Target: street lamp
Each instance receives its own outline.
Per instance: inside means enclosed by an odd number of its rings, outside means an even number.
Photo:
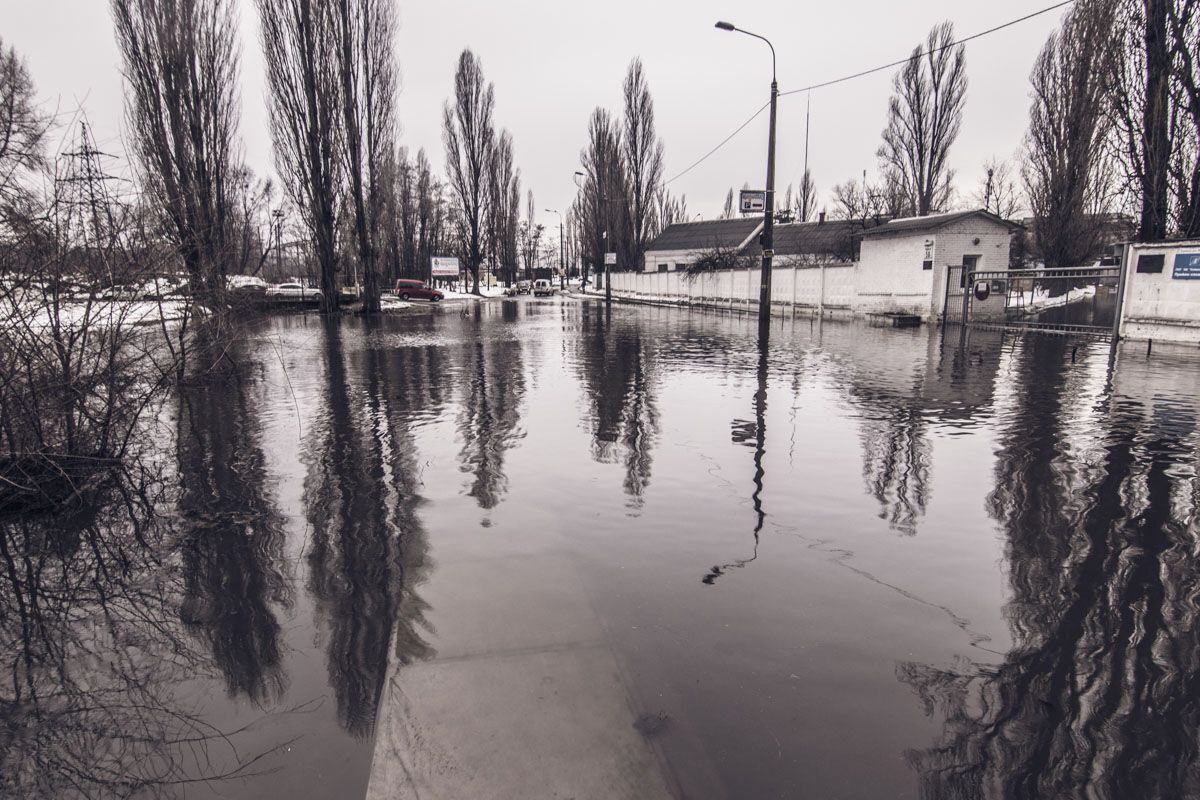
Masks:
[[[611,280],[608,267],[607,251],[608,243],[607,237],[608,229],[608,208],[609,198],[598,192],[598,196],[605,205],[603,238],[605,251],[604,258],[604,274],[605,298],[606,304],[611,304]],[[576,178],[588,178],[587,174],[581,171],[576,171],[574,174]]]
[[[770,90],[770,108],[764,219],[762,238],[762,264],[760,284],[759,319],[759,334],[764,347],[769,336],[771,289],[771,269],[773,254],[774,179],[775,167],[776,107],[778,92],[776,77],[776,62],[775,51],[771,43],[766,37],[738,28],[731,23],[719,20],[714,27],[725,31],[739,32],[766,42],[771,51],[772,59],[772,80]]]
[[[550,209],[544,209],[548,213],[554,213],[558,215],[560,219],[560,290],[565,291],[565,252],[564,229],[563,215],[558,210]]]

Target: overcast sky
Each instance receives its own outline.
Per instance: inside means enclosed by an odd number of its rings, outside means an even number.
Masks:
[[[729,134],[769,97],[770,53],[760,40],[713,29],[719,18],[772,38],[776,48],[781,92],[903,58],[935,22],[951,19],[960,38],[1050,5],[1050,0],[1022,0],[1008,3],[935,0],[747,4],[724,1],[601,0],[590,4],[519,0],[479,2],[400,2],[397,52],[402,78],[398,104],[402,143],[414,150],[423,146],[436,166],[445,164],[439,123],[459,51],[468,46],[480,56],[486,77],[496,85],[496,124],[512,131],[523,190],[533,189],[542,222],[557,226],[557,218],[540,209],[564,209],[571,200],[589,113],[599,104],[620,113],[621,85],[627,63],[637,55],[643,59],[654,98],[659,132],[666,144],[666,174],[674,176]],[[0,0],[1,36],[26,58],[40,98],[67,119],[82,106],[104,151],[122,155],[123,97],[120,64],[106,0]],[[969,87],[965,123],[951,156],[961,194],[973,193],[986,157],[1010,158],[1019,148],[1027,117],[1029,70],[1041,46],[1066,9],[1060,9],[967,44]],[[822,206],[832,185],[873,169],[892,81],[890,71],[812,92],[809,161]],[[764,184],[767,117],[765,113],[714,156],[669,186],[674,193],[686,193],[690,215],[717,216],[728,188]],[[243,135],[247,162],[259,174],[272,168],[258,32],[252,0],[241,0]],[[801,176],[804,146],[805,94],[780,99],[777,183],[781,191]]]

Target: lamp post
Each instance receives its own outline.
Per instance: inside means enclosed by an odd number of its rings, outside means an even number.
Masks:
[[[560,219],[560,290],[565,290],[565,256],[564,227],[563,216],[558,210],[550,209],[544,209],[549,213],[554,213],[558,215]]]
[[[774,179],[775,167],[776,117],[777,90],[775,52],[772,44],[766,37],[738,28],[729,22],[719,21],[714,27],[726,31],[739,32],[764,41],[771,50],[772,60],[772,80],[770,88],[770,107],[765,198],[764,223],[761,241],[762,249],[762,263],[760,285],[759,316],[759,334],[764,346],[769,336],[771,288],[771,270],[773,255]]]
[[[608,244],[607,233],[608,235],[608,208],[609,198],[603,195],[598,193],[598,197],[605,205],[603,238],[604,244],[604,268],[605,300],[606,304],[611,304],[611,281],[608,266],[607,252]],[[584,172],[576,171],[574,175],[578,178],[588,178]]]

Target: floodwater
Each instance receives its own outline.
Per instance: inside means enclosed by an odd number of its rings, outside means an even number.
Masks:
[[[777,321],[768,357],[759,357],[754,322],[740,316],[553,299],[444,304],[417,315],[330,324],[311,314],[254,321],[238,352],[240,377],[186,388],[154,422],[160,433],[129,478],[70,515],[4,522],[0,560],[0,792],[15,797],[359,798],[446,797],[929,798],[1177,798],[1200,795],[1200,669],[1197,441],[1200,355],[1128,345],[1111,360],[1107,345],[1047,336],[881,329],[854,322]]]

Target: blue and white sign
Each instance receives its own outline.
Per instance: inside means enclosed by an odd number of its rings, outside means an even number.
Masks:
[[[1200,279],[1200,253],[1177,253],[1174,257],[1172,279]]]

